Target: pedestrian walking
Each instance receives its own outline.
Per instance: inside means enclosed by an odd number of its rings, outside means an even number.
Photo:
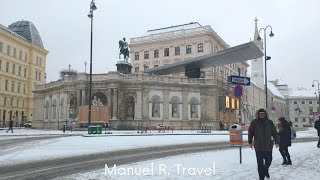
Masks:
[[[7,131],[6,130],[7,134],[10,129],[11,129],[12,134],[13,132],[13,125],[14,123],[12,119],[9,121],[9,127]]]
[[[314,126],[317,131],[319,139],[318,142],[317,147],[320,148],[320,116],[319,119],[315,122]]]
[[[275,140],[276,149],[279,145],[279,136],[278,136],[276,128],[274,124],[268,117],[267,111],[264,109],[259,109],[256,113],[256,119],[253,120],[250,125],[248,132],[248,142],[251,148],[253,148],[254,147],[256,155],[257,160],[258,172],[260,180],[264,180],[265,177],[270,178],[269,169],[270,166],[272,161],[272,151]]]
[[[224,130],[224,124],[220,121],[219,123],[220,131],[223,130]]]
[[[280,138],[279,149],[280,152],[282,157],[283,157],[283,161],[282,165],[292,165],[292,164],[290,156],[288,149],[289,146],[291,146],[291,128],[289,122],[286,121],[284,117],[281,117],[277,120],[279,121],[278,126],[278,134]]]

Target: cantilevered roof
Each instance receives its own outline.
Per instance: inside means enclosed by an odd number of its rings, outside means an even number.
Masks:
[[[263,55],[262,51],[252,42],[249,42],[244,44],[229,48],[228,49],[202,56],[197,57],[179,62],[172,64],[165,65],[143,71],[146,73],[152,73],[157,75],[161,75],[170,74],[181,72],[185,72],[185,68],[186,66],[190,67],[191,66],[203,68],[206,67],[220,66],[244,61],[248,60],[255,59],[262,57]]]

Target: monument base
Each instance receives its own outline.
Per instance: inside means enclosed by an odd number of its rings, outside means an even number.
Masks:
[[[117,67],[117,71],[124,74],[131,74],[132,65],[130,63],[123,61],[118,61],[116,65]]]

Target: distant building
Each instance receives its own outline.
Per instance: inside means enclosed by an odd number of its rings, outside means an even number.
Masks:
[[[13,119],[16,125],[20,125],[27,121],[32,120],[33,106],[33,95],[34,85],[45,83],[45,78],[46,56],[49,52],[44,47],[39,33],[33,23],[28,21],[20,21],[13,23],[7,27],[0,25],[0,122],[1,126],[8,123],[9,119]]]
[[[197,22],[191,22],[191,23],[173,26],[150,30],[143,36],[130,39],[130,45],[129,43],[130,51],[131,63],[133,67],[133,72],[137,72],[156,67],[174,63],[200,56],[224,50],[230,47],[209,25],[202,26]],[[248,64],[246,62],[242,62],[216,67],[209,67],[201,69],[201,75],[196,75],[191,78],[213,78],[220,79],[225,82],[227,81],[227,76],[234,75],[238,75],[240,69],[241,75],[246,76]],[[184,76],[184,72],[180,75]]]

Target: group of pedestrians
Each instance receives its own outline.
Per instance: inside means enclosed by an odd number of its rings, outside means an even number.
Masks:
[[[278,147],[283,160],[283,165],[292,165],[292,163],[288,148],[291,144],[292,134],[292,123],[287,121],[286,121],[284,117],[280,117],[278,120],[278,131],[272,120],[269,119],[267,111],[264,109],[259,109],[256,114],[256,118],[251,123],[248,132],[248,142],[250,147],[255,149],[256,156],[258,168],[258,172],[260,180],[264,180],[265,177],[270,178],[269,170],[272,160],[272,151],[274,144],[277,149]],[[317,147],[320,148],[320,121],[317,120],[314,127],[317,129],[319,138],[318,142]]]

